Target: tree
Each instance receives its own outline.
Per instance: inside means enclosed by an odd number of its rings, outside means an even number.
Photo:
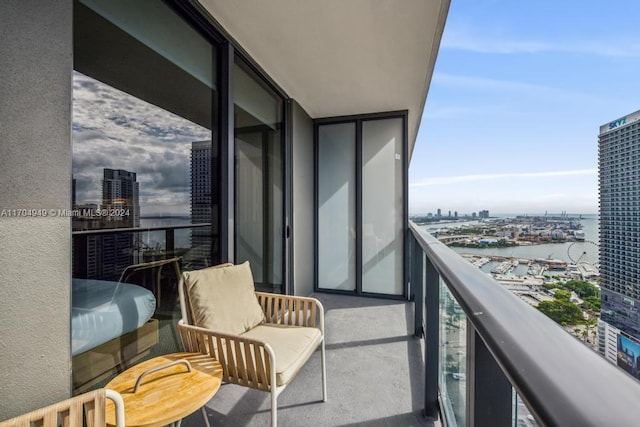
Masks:
[[[567,290],[561,289],[557,289],[554,294],[555,299],[559,300],[563,300],[570,301],[571,297],[571,292]]]
[[[588,282],[577,280],[570,280],[563,284],[563,287],[573,291],[582,298],[591,297],[597,297],[599,293],[598,288]]]
[[[593,318],[589,318],[585,323],[585,329],[583,333],[583,339],[586,343],[589,333],[589,331],[591,331],[594,338],[598,337],[597,336],[597,320]],[[593,298],[595,297],[590,297]]]
[[[588,310],[596,311],[600,311],[601,309],[601,299],[598,297],[593,296],[589,296],[589,297],[584,298],[583,305],[584,308]]]
[[[566,324],[575,324],[584,322],[582,310],[575,304],[565,299],[554,299],[556,300],[545,301],[541,302],[537,307],[540,311],[561,325],[564,322]]]
[[[586,342],[589,334],[589,330],[587,329],[583,330],[582,333],[583,341]]]

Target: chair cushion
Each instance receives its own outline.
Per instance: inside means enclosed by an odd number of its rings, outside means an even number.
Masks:
[[[302,367],[322,341],[322,336],[320,330],[314,327],[306,327],[282,325],[270,324],[262,324],[242,334],[242,337],[263,341],[269,344],[272,348],[276,357],[276,382],[278,386],[288,384]]]
[[[223,265],[183,273],[186,292],[192,314],[194,325],[218,332],[238,335],[264,322],[265,316],[255,294],[254,284],[249,262],[238,265]]]

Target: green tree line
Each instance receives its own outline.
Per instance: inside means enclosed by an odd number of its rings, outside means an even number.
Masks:
[[[556,289],[553,300],[541,302],[537,308],[546,315],[558,323],[563,325],[570,324],[584,324],[586,321],[583,315],[583,309],[596,312],[600,310],[600,304],[599,289],[595,286],[587,282],[578,280],[570,280],[566,282],[548,283],[543,286],[548,289]],[[571,301],[571,291],[575,292],[583,301],[582,308]]]

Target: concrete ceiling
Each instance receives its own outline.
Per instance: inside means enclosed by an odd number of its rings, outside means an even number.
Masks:
[[[271,77],[288,95],[299,103],[312,118],[317,118],[398,110],[409,110],[409,143],[412,151],[423,110],[449,6],[450,0],[235,0],[200,0],[200,2],[225,30]]]

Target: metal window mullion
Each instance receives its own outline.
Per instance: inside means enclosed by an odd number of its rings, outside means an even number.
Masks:
[[[212,185],[217,185],[219,189],[219,217],[218,221],[219,235],[219,261],[235,261],[235,170],[234,166],[235,158],[234,112],[233,83],[234,48],[229,42],[221,43],[220,66],[220,76],[219,133],[218,142],[219,154],[218,159],[219,167],[217,176],[212,175],[212,180],[218,179],[218,183],[212,181]]]
[[[409,228],[408,211],[408,170],[409,166],[408,151],[408,113],[404,113],[402,116],[402,172],[403,200],[402,204],[403,214],[402,225],[404,241],[403,246],[404,253],[403,256],[403,290],[405,298],[409,298],[409,278],[410,274],[409,257],[409,243],[408,238],[410,233]]]
[[[356,152],[355,178],[356,184],[355,192],[356,192],[356,252],[356,294],[362,294],[363,290],[362,276],[363,270],[363,244],[362,240],[363,234],[362,214],[363,206],[363,156],[362,152],[363,148],[362,135],[362,120],[356,120],[356,142],[355,146]]]
[[[271,250],[271,246],[274,240],[271,207],[272,209],[271,196],[270,192],[272,185],[270,171],[270,154],[271,144],[276,142],[270,136],[270,132],[264,129],[261,133],[261,145],[260,149],[262,158],[262,210],[262,254],[263,270],[262,285],[273,287],[272,279],[273,275],[273,261],[274,255]],[[275,291],[271,288],[270,292]]]
[[[293,270],[294,266],[293,257],[293,226],[292,179],[293,165],[292,161],[293,154],[292,150],[293,118],[291,99],[286,99],[283,103],[283,115],[285,122],[283,128],[284,132],[283,161],[283,195],[284,199],[283,214],[283,250],[282,267],[283,271],[282,280],[283,280],[281,294],[295,294],[295,289],[293,289]]]
[[[314,259],[313,272],[314,292],[316,292],[320,289],[318,277],[319,271],[318,264],[319,266],[319,174],[319,124],[315,123],[313,125],[313,156],[314,160],[313,164],[314,170],[314,179],[313,184],[314,190],[313,201],[314,205],[313,210],[313,255]]]

